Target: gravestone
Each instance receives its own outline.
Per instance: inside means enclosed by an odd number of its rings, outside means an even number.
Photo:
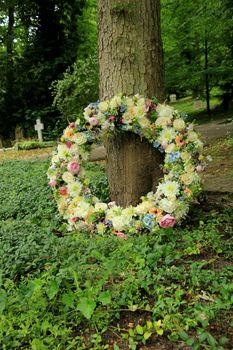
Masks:
[[[194,108],[195,110],[199,109],[203,109],[203,104],[202,100],[195,100],[194,103]]]
[[[22,126],[18,124],[17,126],[16,124],[15,131],[15,141],[18,142],[22,140],[23,138],[24,140],[24,132]]]
[[[0,149],[3,149],[3,138],[0,134]]]
[[[169,97],[171,103],[178,101],[176,99],[176,94],[171,94]]]
[[[43,142],[42,131],[44,128],[44,124],[40,122],[42,121],[39,119],[38,120],[37,118],[36,123],[34,127],[38,134],[38,138],[39,142]]]

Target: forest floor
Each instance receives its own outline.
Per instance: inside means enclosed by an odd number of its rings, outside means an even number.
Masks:
[[[209,165],[203,175],[204,185],[204,191],[226,193],[233,193],[233,122],[228,120],[221,120],[209,123],[198,125],[195,129],[200,133],[205,145],[205,153],[212,156],[213,160]],[[22,159],[41,158],[43,159],[51,156],[52,148],[46,148],[42,149],[38,149],[19,151],[12,150],[0,152],[0,160],[11,159]],[[103,147],[100,147],[95,150],[95,155],[97,159],[103,157],[105,152]]]

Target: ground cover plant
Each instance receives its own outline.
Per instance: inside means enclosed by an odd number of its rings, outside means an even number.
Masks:
[[[0,286],[0,342],[3,349],[31,349],[35,350],[56,349],[179,349],[231,349],[233,341],[232,318],[233,289],[232,238],[232,211],[228,209],[220,210],[205,204],[196,206],[184,225],[173,229],[163,229],[156,234],[130,235],[126,241],[115,236],[91,235],[87,232],[69,233],[60,220],[46,178],[47,160],[32,160],[0,162],[0,267],[1,271]],[[102,193],[104,201],[107,195],[107,185],[103,167],[90,164],[87,169],[93,176],[93,188]]]

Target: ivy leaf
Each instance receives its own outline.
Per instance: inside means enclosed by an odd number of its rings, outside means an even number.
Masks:
[[[80,298],[80,300],[77,306],[77,309],[84,315],[82,316],[86,317],[89,321],[93,313],[96,306],[96,302],[94,300],[83,297],[84,298]]]
[[[56,280],[52,280],[49,286],[46,291],[47,294],[50,300],[54,298],[57,293],[59,289],[59,285]]]
[[[109,291],[104,291],[106,292],[102,292],[99,297],[100,298],[98,298],[100,302],[104,305],[107,305],[111,303],[111,296]]]
[[[39,339],[35,339],[37,338],[33,339],[31,343],[32,349],[33,350],[48,350],[47,346],[45,346],[43,342]]]
[[[74,293],[70,291],[71,292],[65,293],[62,295],[62,303],[67,306],[71,308],[75,305],[74,304],[75,294]]]
[[[7,295],[5,291],[4,290],[0,290],[0,312],[1,314],[4,310],[6,306],[7,299]]]
[[[145,340],[149,339],[151,337],[152,333],[153,332],[150,332],[146,331],[143,336]]]
[[[144,331],[142,326],[141,325],[137,325],[136,328],[137,333],[141,335],[143,335],[143,333]]]

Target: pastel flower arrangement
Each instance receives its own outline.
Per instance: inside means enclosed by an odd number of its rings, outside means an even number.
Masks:
[[[154,232],[161,228],[173,227],[184,219],[188,212],[191,204],[201,189],[200,173],[206,167],[208,159],[202,155],[203,144],[194,130],[192,124],[187,124],[181,114],[172,107],[165,104],[159,104],[156,99],[150,99],[137,95],[130,97],[118,95],[109,100],[92,104],[85,108],[84,114],[68,125],[54,154],[48,172],[49,184],[53,190],[58,206],[59,212],[68,223],[70,230],[80,230],[85,229],[96,233],[103,234],[109,231],[126,240],[129,232],[135,233],[147,230]],[[150,192],[141,198],[141,202],[134,207],[121,208],[115,202],[103,203],[93,195],[89,186],[90,181],[87,176],[83,165],[87,161],[94,143],[119,132],[132,132],[147,140],[150,144],[164,154],[164,164],[162,165],[164,176],[159,183],[155,192]]]

